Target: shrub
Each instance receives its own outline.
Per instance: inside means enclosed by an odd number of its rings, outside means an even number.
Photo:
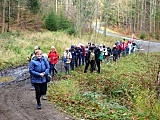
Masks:
[[[28,8],[33,14],[37,14],[39,12],[40,8],[40,4],[39,0],[29,0],[27,4],[28,4]]]
[[[57,18],[55,14],[53,13],[55,12],[50,12],[46,18],[45,21],[46,30],[47,29],[51,31],[57,31]]]
[[[67,32],[69,35],[75,35],[76,33],[75,29],[72,27],[68,29]]]
[[[58,21],[57,19],[58,23],[57,22],[58,25],[58,30],[62,30],[70,28],[72,25],[71,21],[66,18],[61,12],[59,16],[58,17]]]
[[[155,38],[157,40],[159,40],[160,36],[159,37],[159,33],[156,33]]]
[[[141,33],[140,35],[140,39],[145,39],[146,38],[146,34],[145,33]]]

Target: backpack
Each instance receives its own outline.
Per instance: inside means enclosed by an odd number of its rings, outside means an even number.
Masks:
[[[64,56],[62,61],[65,63],[67,62],[67,60]]]
[[[99,56],[99,60],[103,60],[103,56],[102,51]]]
[[[112,51],[112,54],[116,55],[117,53],[117,51],[115,47]]]
[[[93,60],[95,60],[95,53],[92,51],[91,50],[90,57],[90,61]]]

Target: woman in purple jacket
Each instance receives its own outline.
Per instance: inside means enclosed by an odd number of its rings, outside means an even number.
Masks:
[[[41,105],[40,98],[41,96],[46,94],[47,89],[47,85],[46,76],[48,75],[50,67],[47,59],[43,56],[42,55],[42,51],[40,50],[36,50],[35,54],[35,58],[32,60],[31,61],[29,65],[29,71],[31,75],[31,83],[34,85],[35,89],[37,104],[37,109],[41,109]]]

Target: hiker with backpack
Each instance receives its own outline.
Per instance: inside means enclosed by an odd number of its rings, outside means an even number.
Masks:
[[[82,50],[79,44],[78,46],[75,45],[76,58],[75,59],[75,65],[76,67],[81,66],[81,58]]]
[[[100,73],[100,62],[102,61],[103,57],[102,55],[101,57],[102,54],[99,48],[97,47],[95,47],[94,50],[95,55],[95,59],[96,65],[98,69],[97,72]]]
[[[108,55],[107,47],[104,45],[103,46],[103,59],[105,60]]]
[[[49,62],[50,66],[50,71],[49,72],[51,76],[53,76],[58,73],[57,68],[56,70],[56,65],[58,61],[58,56],[59,56],[57,51],[56,50],[54,46],[51,46],[51,49],[48,55]]]
[[[116,47],[116,45],[113,45],[112,52],[113,57],[113,61],[115,61],[116,62],[118,54]]]
[[[84,65],[85,61],[85,56],[86,54],[85,47],[86,46],[82,45],[82,43],[78,44],[80,45],[82,52],[81,57],[82,65]]]
[[[117,42],[116,47],[118,56],[117,54],[117,58],[120,58],[121,56],[120,57],[122,49],[120,43],[121,42]]]
[[[89,49],[86,55],[86,59],[85,60],[86,62],[85,66],[84,73],[87,73],[87,70],[90,64],[90,72],[92,73],[95,69],[95,58],[94,47],[89,47]]]
[[[64,53],[63,54],[63,59],[65,71],[66,74],[69,74],[69,70],[71,59],[72,59],[72,55],[70,51],[69,52],[69,48],[66,48]]]
[[[135,42],[133,42],[132,45],[131,53],[135,53],[136,46],[137,46]]]
[[[110,57],[112,54],[112,50],[109,46],[105,48],[107,48],[107,56],[106,57],[108,63],[110,61]]]
[[[89,46],[87,44],[85,47],[85,62],[86,64],[87,54],[89,50]]]
[[[75,45],[71,45],[71,47],[69,51],[71,53],[72,57],[70,64],[71,68],[71,70],[74,70],[75,69],[75,65],[76,53],[74,46]]]
[[[126,55],[127,43],[126,44],[125,39],[123,39],[123,41],[121,45],[122,53],[122,57]]]

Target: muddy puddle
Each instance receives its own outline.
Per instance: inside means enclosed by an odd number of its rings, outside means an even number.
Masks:
[[[30,76],[29,71],[28,65],[23,65],[25,66],[19,66],[14,68],[10,68],[5,70],[0,71],[0,88],[6,85],[9,85],[13,82],[18,82],[24,80],[29,79]],[[56,66],[58,72],[60,72],[64,71],[64,67],[62,62],[63,61],[59,60]]]
[[[26,66],[21,66],[17,67],[4,70],[3,69],[0,73],[0,87],[4,86],[5,85],[13,83],[11,82],[16,82],[28,79],[30,75],[29,74],[28,69],[28,65],[24,65]]]
[[[1,77],[0,78],[0,82],[9,82],[13,80],[13,77],[7,76],[3,76]]]

